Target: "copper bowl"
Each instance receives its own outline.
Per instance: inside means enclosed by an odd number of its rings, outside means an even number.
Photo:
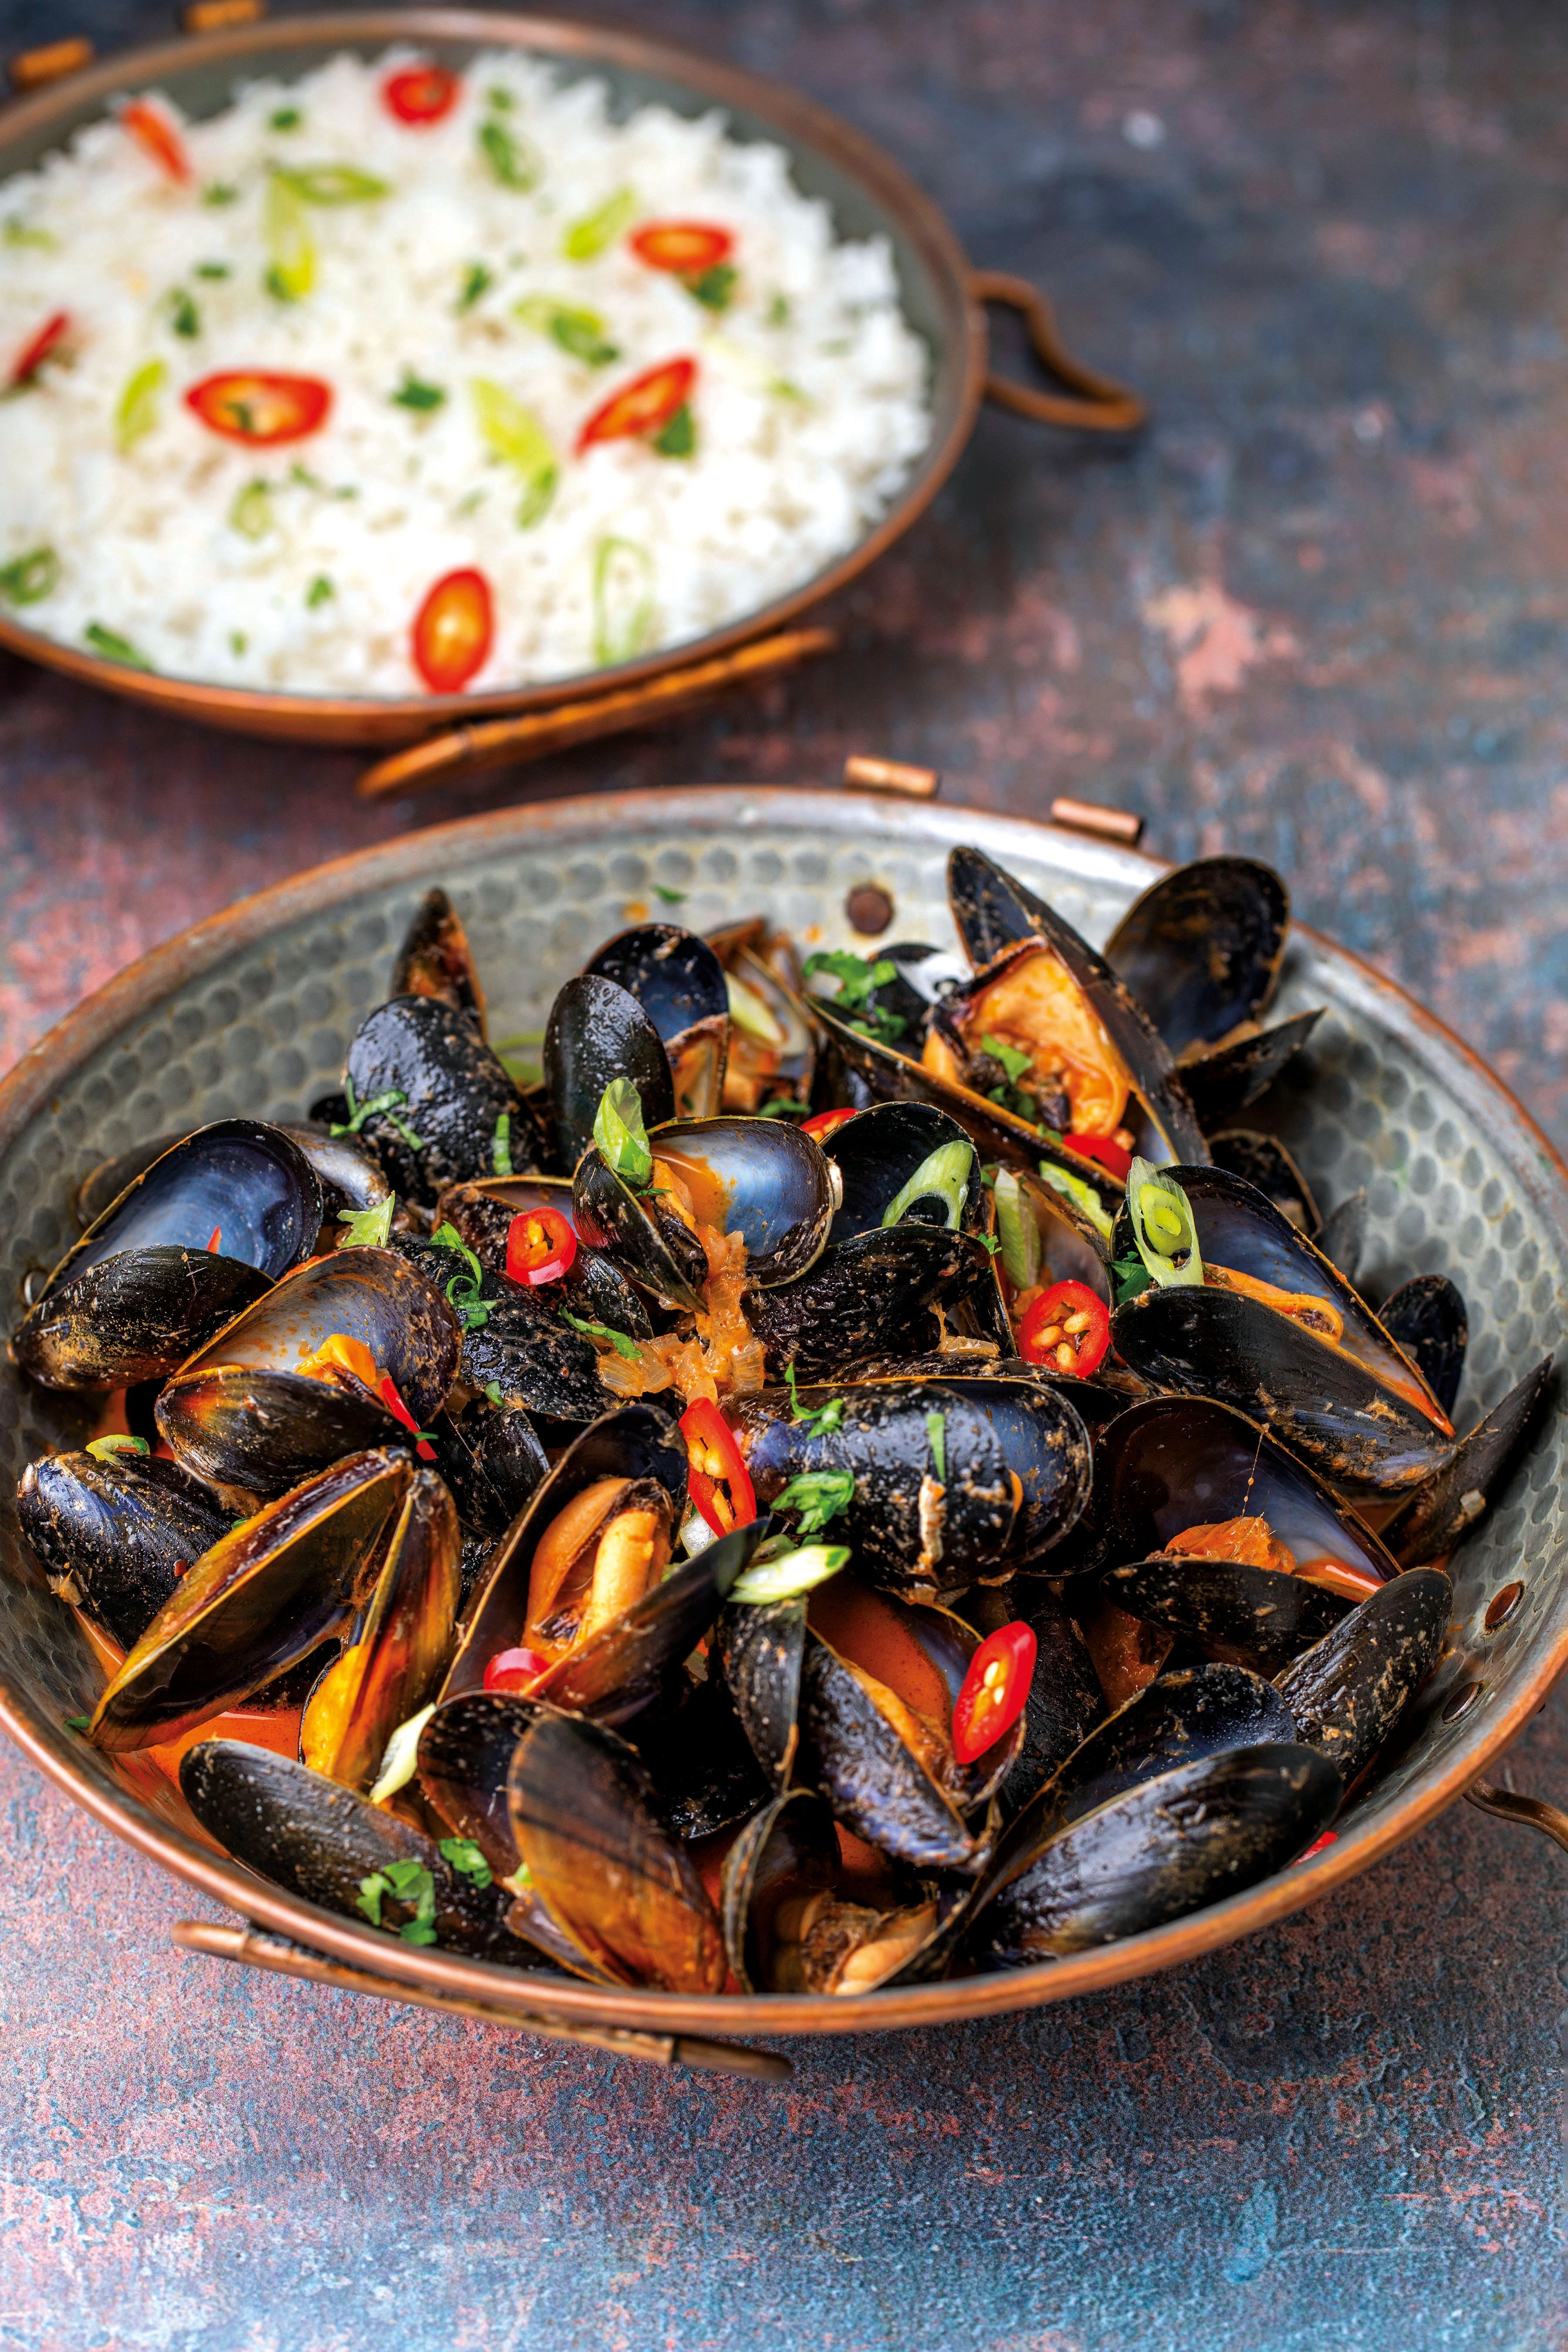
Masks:
[[[0,1086],[0,1223],[14,1291],[29,1262],[50,1262],[74,1232],[68,1206],[77,1180],[105,1157],[171,1125],[246,1110],[294,1118],[337,1076],[353,1026],[384,994],[393,950],[420,893],[437,880],[449,887],[468,926],[499,1030],[540,1029],[553,990],[601,938],[647,912],[656,884],[686,891],[685,917],[700,929],[752,910],[847,945],[847,893],[869,881],[890,896],[900,935],[951,940],[943,868],[952,844],[977,842],[1098,939],[1159,869],[1150,860],[1036,824],[942,805],[901,806],[851,793],[735,787],[626,794],[514,809],[404,837],[315,870],[232,908],[148,955],[64,1020]],[[63,1724],[91,1706],[99,1681],[74,1617],[53,1598],[16,1532],[11,1485],[45,1445],[80,1443],[80,1410],[1,1369],[0,1720],[29,1757],[106,1826],[258,1928],[183,1924],[179,1940],[258,1964],[656,2058],[776,2072],[783,2062],[703,2036],[846,2032],[936,2023],[1052,2002],[1174,1966],[1268,1926],[1364,1870],[1468,1790],[1540,1706],[1568,1657],[1568,1540],[1562,1491],[1568,1422],[1555,1402],[1498,1507],[1456,1558],[1456,1618],[1444,1660],[1327,1851],[1247,1892],[1153,1932],[1039,1969],[842,1998],[693,1998],[617,1991],[411,1947],[291,1897],[199,1843],[172,1790],[156,1811]],[[1568,1279],[1568,1170],[1519,1105],[1456,1038],[1382,975],[1310,933],[1295,932],[1285,969],[1281,1009],[1328,1004],[1310,1047],[1310,1088],[1278,1088],[1271,1118],[1329,1204],[1362,1183],[1371,1195],[1370,1263],[1380,1279],[1452,1269],[1467,1291],[1473,1335],[1458,1418],[1465,1426],[1558,1340]]]
[[[541,685],[465,695],[370,698],[254,692],[133,670],[52,639],[0,613],[0,645],[68,675],[191,719],[257,735],[388,748],[445,730],[616,698],[616,724],[672,708],[671,674],[690,685],[682,700],[795,662],[832,644],[826,633],[790,631],[788,625],[857,577],[919,519],[958,463],[984,394],[1046,423],[1123,432],[1142,421],[1142,404],[1071,360],[1057,341],[1047,306],[1027,283],[995,273],[973,273],[942,214],[876,143],[797,92],[710,58],[638,35],[552,18],[419,7],[300,17],[276,26],[252,23],[128,53],[54,81],[0,113],[0,179],[30,165],[122,95],[161,88],[196,119],[219,110],[244,73],[301,76],[339,50],[374,58],[393,42],[418,47],[445,64],[461,68],[479,48],[515,47],[552,59],[565,76],[603,78],[618,107],[656,100],[688,117],[721,106],[741,138],[771,140],[788,151],[798,185],[830,203],[839,235],[886,236],[893,252],[905,314],[931,351],[931,441],[894,505],[849,552],[786,595],[723,629],[626,664]],[[985,300],[1004,301],[1025,312],[1037,348],[1077,396],[1052,394],[987,375]],[[524,730],[511,756],[547,746]]]

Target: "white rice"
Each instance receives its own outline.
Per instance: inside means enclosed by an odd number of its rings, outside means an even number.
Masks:
[[[601,83],[559,84],[542,63],[500,52],[474,60],[453,113],[429,128],[399,125],[380,96],[388,71],[416,60],[395,50],[374,66],[342,55],[297,84],[249,83],[217,118],[181,125],[196,181],[174,184],[112,119],[85,128],[66,151],[0,186],[0,375],[55,311],[72,319],[69,354],[0,404],[0,571],[43,546],[58,557],[58,584],[15,616],[71,645],[107,629],[163,673],[253,688],[387,697],[420,692],[409,626],[431,583],[453,569],[479,567],[493,590],[495,642],[474,691],[590,671],[605,652],[593,590],[600,547],[611,538],[647,551],[653,591],[640,647],[672,646],[741,618],[803,583],[860,540],[897,493],[930,437],[926,349],[903,320],[886,242],[836,242],[827,205],[796,192],[782,149],[728,138],[720,114],[690,121],[654,105],[614,124]],[[710,220],[734,234],[735,299],[718,317],[617,239],[587,262],[563,258],[563,232],[625,186],[636,191],[635,220]],[[184,403],[186,386],[229,367],[307,373],[329,381],[334,402],[325,428],[290,446],[248,449],[213,435]],[[263,215],[269,165],[348,164],[393,184],[383,200],[308,207],[320,260],[313,289],[292,303],[266,291]],[[696,456],[682,460],[623,439],[573,455],[580,426],[610,393],[656,362],[695,357]],[[521,479],[480,438],[470,386],[496,383],[535,414],[560,459],[560,482],[543,520],[518,527]],[[530,294],[599,313],[617,360],[592,369],[513,314]],[[127,453],[116,450],[115,415],[127,383],[153,360],[164,362],[155,422]],[[500,184],[479,144],[488,120],[528,142],[544,166],[531,193]],[[433,414],[413,413],[389,397],[408,374],[447,394]],[[237,498],[260,479],[271,494],[249,506],[254,539],[232,522]],[[458,294],[475,261],[492,273],[488,289],[459,315]],[[195,304],[198,332],[174,331],[180,295]],[[230,204],[203,201],[215,183],[240,191]],[[303,119],[283,131],[269,118],[289,108]]]

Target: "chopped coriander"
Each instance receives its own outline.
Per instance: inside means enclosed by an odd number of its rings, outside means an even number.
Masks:
[[[652,446],[658,454],[668,458],[689,458],[696,453],[696,429],[689,405],[684,403],[653,439]]]
[[[292,131],[299,128],[303,119],[300,110],[290,105],[276,109],[268,117],[269,128],[280,132]]]
[[[218,183],[207,184],[202,193],[202,202],[207,206],[219,207],[230,205],[237,201],[241,191],[232,184]]]
[[[216,261],[204,261],[195,265],[194,275],[200,278],[214,281],[226,279],[232,275],[231,268],[227,263]]]
[[[868,1002],[874,990],[897,979],[897,966],[886,958],[869,961],[848,951],[819,951],[807,958],[804,974],[808,980],[820,971],[840,982],[837,996],[826,1000],[852,1026],[879,1042],[892,1044],[903,1036],[907,1024],[903,1018]]]
[[[815,1408],[803,1407],[798,1400],[797,1379],[794,1365],[785,1366],[784,1380],[790,1394],[792,1421],[805,1426],[809,1434],[816,1437],[829,1434],[842,1428],[845,1408],[842,1398],[836,1397]]]
[[[493,1380],[484,1389],[485,1397],[496,1407],[504,1409],[505,1400],[501,1391],[499,1381]]]
[[[439,1840],[439,1852],[456,1872],[471,1879],[478,1889],[487,1888],[492,1882],[492,1873],[479,1847],[471,1840],[456,1837]]]
[[[738,273],[733,264],[721,262],[699,273],[682,277],[682,283],[696,300],[706,308],[715,311],[725,310],[732,301]]]
[[[397,1108],[406,1104],[406,1096],[403,1089],[390,1088],[363,1105],[358,1103],[352,1079],[345,1077],[344,1089],[350,1115],[348,1121],[331,1125],[329,1131],[332,1136],[359,1133],[369,1118],[383,1115],[412,1150],[423,1150],[422,1141],[407,1124],[397,1117]]]
[[[480,125],[476,135],[479,146],[496,180],[505,187],[525,194],[536,186],[543,172],[542,161],[530,142],[495,121],[487,121]]]
[[[262,539],[273,526],[270,487],[265,478],[258,478],[242,488],[237,494],[228,510],[227,520],[230,528],[253,541]]]
[[[146,672],[154,671],[153,663],[124,636],[94,621],[88,624],[83,633],[85,641],[104,657],[128,667]]]
[[[775,1097],[763,1103],[757,1116],[764,1118],[805,1118],[809,1115],[809,1103],[789,1097]]]
[[[492,1310],[481,1297],[484,1270],[480,1261],[449,1221],[442,1223],[430,1236],[433,1244],[458,1253],[464,1263],[445,1285],[446,1296],[458,1316],[465,1330],[481,1329],[489,1323]]]
[[[248,639],[245,633],[236,630],[229,633],[229,643],[231,653],[237,657],[242,656],[247,650]]]
[[[1149,1274],[1142,1257],[1136,1256],[1113,1259],[1110,1270],[1117,1286],[1115,1304],[1118,1307],[1150,1286]]]
[[[382,1927],[382,1903],[390,1887],[384,1874],[374,1873],[361,1879],[355,1904],[373,1926]]]
[[[500,111],[510,111],[516,103],[513,93],[502,85],[492,85],[485,91],[486,102],[494,110]]]
[[[405,369],[401,385],[388,396],[390,401],[416,413],[430,413],[439,408],[445,402],[447,396],[443,387],[419,380]]]
[[[776,1511],[799,1510],[798,1532],[805,1537],[818,1533],[835,1517],[847,1510],[856,1496],[855,1475],[847,1469],[802,1473],[787,1484],[770,1507]]]
[[[128,1454],[144,1456],[150,1455],[151,1448],[148,1441],[139,1436],[117,1433],[98,1437],[88,1442],[86,1451],[96,1459],[110,1461],[117,1454]]]
[[[514,1172],[510,1155],[510,1114],[504,1111],[497,1117],[492,1139],[492,1165],[495,1174],[500,1177],[510,1177]]]
[[[683,903],[689,894],[684,891],[656,883],[652,886],[655,895],[664,903],[671,905]]]
[[[468,264],[455,307],[457,313],[461,315],[475,305],[493,282],[492,273],[481,261]]]
[[[331,580],[324,574],[318,574],[312,581],[305,597],[306,609],[314,610],[334,598],[335,590]]]
[[[48,546],[38,546],[0,568],[0,596],[16,605],[28,605],[47,597],[58,583],[62,568],[57,552]]]
[[[64,1717],[62,1726],[65,1729],[77,1733],[83,1733],[89,1727],[90,1717],[84,1715]]]
[[[628,1361],[640,1361],[640,1350],[636,1342],[626,1334],[597,1321],[580,1318],[563,1307],[557,1310],[562,1320],[586,1336],[602,1339],[609,1342],[618,1356]]]
[[[338,1221],[349,1228],[342,1241],[345,1246],[386,1246],[396,1203],[396,1194],[389,1192],[382,1201],[357,1212],[349,1207],[338,1212]]]
[[[792,312],[788,298],[779,291],[771,298],[765,315],[765,323],[771,328],[782,328],[790,323]]]
[[[945,1416],[940,1410],[927,1412],[925,1418],[929,1444],[939,1481],[945,1486],[947,1475],[945,1455]]]
[[[999,1064],[1010,1084],[1014,1085],[1030,1071],[1033,1058],[1027,1051],[1009,1046],[992,1033],[984,1032],[981,1039],[982,1050]]]
[[[197,339],[201,331],[200,314],[194,300],[184,289],[174,289],[167,299],[172,331],[185,339]]]
[[[640,1097],[635,1085],[626,1078],[612,1080],[605,1089],[594,1123],[594,1139],[610,1171],[637,1190],[644,1189],[652,1181],[653,1165]]]

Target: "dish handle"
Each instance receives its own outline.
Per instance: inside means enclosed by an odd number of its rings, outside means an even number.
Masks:
[[[1534,1798],[1482,1778],[1465,1791],[1467,1800],[1480,1810],[1496,1817],[1537,1829],[1568,1853],[1568,1811],[1538,1798]]]
[[[1003,271],[973,270],[968,283],[973,298],[982,304],[997,303],[1022,315],[1032,348],[1045,367],[1079,397],[1041,391],[991,371],[984,380],[984,398],[1032,421],[1066,428],[1099,432],[1129,433],[1139,429],[1148,418],[1145,402],[1131,390],[1094,372],[1075,358],[1062,341],[1049,300],[1027,280]]]
[[[177,1920],[171,1928],[172,1941],[181,1948],[373,1998],[414,2005],[584,2046],[663,2067],[724,2073],[765,2081],[786,2080],[794,2069],[782,2054],[700,2037],[644,2032],[628,2027],[577,2025],[507,2007],[409,1986],[342,1964],[281,1937],[206,1921]]]

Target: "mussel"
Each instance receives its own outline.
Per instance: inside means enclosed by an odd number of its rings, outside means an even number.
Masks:
[[[429,1205],[448,1183],[543,1165],[546,1146],[537,1118],[470,1016],[436,996],[410,994],[394,998],[373,1011],[361,1024],[348,1049],[344,1084],[349,1127],[370,1142],[400,1198]]]
[[[671,923],[647,923],[622,933],[605,943],[584,967],[586,975],[610,981],[638,1001],[663,1044],[673,1076],[675,1118],[684,1120],[712,1119],[722,1108],[731,1003],[724,972],[710,945],[699,936]]]
[[[433,1434],[437,1466],[455,1499],[463,1520],[473,1529],[498,1536],[510,1524],[549,1473],[549,1459],[528,1412],[482,1396],[472,1397],[455,1418],[443,1417]]]
[[[1394,1727],[1409,1699],[1439,1662],[1454,1597],[1448,1577],[1438,1569],[1422,1568],[1405,1572],[1378,1589],[1276,1677],[1278,1690],[1297,1725],[1300,1738],[1331,1762],[1349,1788]]]
[[[174,1462],[128,1450],[101,1456],[84,1451],[43,1457],[28,1465],[17,1489],[17,1514],[22,1531],[60,1597],[73,1601],[122,1650],[132,1649],[177,1588],[182,1574],[229,1529],[234,1516],[213,1492]]]
[[[470,1017],[481,1038],[487,1034],[485,997],[463,925],[445,890],[437,887],[425,894],[401,945],[390,982],[392,997],[421,996],[433,998]]]
[[[563,1316],[554,1286],[535,1290],[482,1267],[477,1276],[462,1252],[433,1239],[394,1234],[388,1245],[431,1286],[449,1299],[463,1323],[458,1377],[464,1388],[510,1409],[525,1411],[543,1428],[552,1432],[594,1420],[608,1402],[593,1346]]]
[[[1554,1360],[1549,1356],[1532,1368],[1482,1420],[1460,1437],[1429,1476],[1383,1527],[1383,1538],[1390,1552],[1403,1569],[1443,1559],[1477,1526],[1507,1477],[1522,1442],[1551,1391]]]
[[[806,1274],[750,1299],[747,1311],[752,1331],[764,1344],[770,1374],[793,1370],[800,1379],[837,1379],[884,1354],[919,1353],[940,1343],[943,1332],[942,1315],[976,1296],[988,1300],[995,1286],[989,1256],[976,1236],[901,1223],[834,1244]]]
[[[441,1408],[458,1371],[461,1337],[457,1314],[443,1294],[391,1249],[352,1247],[302,1267],[227,1326],[170,1379],[156,1402],[157,1427],[178,1456],[201,1477],[262,1494],[278,1494],[306,1474],[352,1451],[413,1441]]]
[[[1462,1375],[1468,1338],[1468,1311],[1461,1293],[1448,1278],[1431,1273],[1410,1279],[1385,1298],[1377,1317],[1385,1331],[1417,1369],[1445,1413],[1452,1415]]]
[[[572,1181],[567,1177],[489,1178],[444,1190],[436,1206],[436,1230],[448,1223],[490,1273],[507,1272],[509,1238],[514,1218],[542,1209],[552,1210],[572,1225]],[[633,1338],[651,1338],[652,1327],[645,1299],[612,1261],[578,1237],[574,1259],[563,1276],[545,1286],[550,1304],[564,1302],[582,1318],[599,1322]]]
[[[768,936],[761,921],[736,926],[709,939],[724,969],[730,1016],[722,1107],[727,1111],[759,1116],[774,1104],[804,1107],[811,1101],[816,1071],[816,1042],[799,1001],[800,978],[792,950]]]
[[[58,1265],[11,1339],[12,1359],[30,1376],[50,1388],[89,1390],[131,1385],[165,1376],[316,1247],[324,1212],[321,1182],[298,1149],[279,1129],[237,1118],[196,1129],[145,1168],[88,1228]]]
[[[637,997],[616,982],[598,974],[584,974],[568,981],[554,999],[543,1037],[543,1066],[563,1167],[571,1171],[593,1141],[595,1120],[606,1088],[615,1081],[626,1080],[637,1090],[646,1128],[669,1121],[677,1115],[674,1079],[662,1038]]]

